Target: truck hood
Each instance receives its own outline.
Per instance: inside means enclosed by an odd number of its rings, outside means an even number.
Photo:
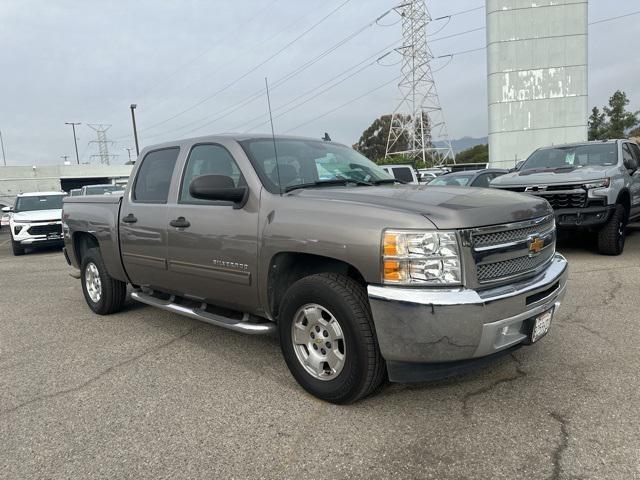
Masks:
[[[49,210],[41,210],[18,212],[13,214],[12,217],[14,221],[31,222],[54,221],[61,220],[62,216],[62,209],[51,209]]]
[[[547,171],[531,173],[526,171],[520,172],[514,172],[500,176],[492,181],[492,186],[504,187],[509,186],[538,185],[564,184],[567,183],[578,183],[602,179],[608,176],[608,171],[616,167],[611,166],[587,166],[575,169],[571,171],[559,171],[561,172]]]
[[[290,195],[305,198],[332,202],[353,203],[384,209],[391,209],[425,216],[439,229],[454,229],[479,227],[525,220],[551,214],[552,210],[546,201],[536,197],[512,192],[481,188],[400,185],[400,186],[357,187],[349,188],[340,187],[297,190]]]

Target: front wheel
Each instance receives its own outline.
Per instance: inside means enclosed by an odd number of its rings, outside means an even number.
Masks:
[[[126,297],[126,283],[118,280],[111,277],[107,271],[102,258],[100,252],[97,248],[92,248],[87,251],[82,260],[81,267],[81,279],[84,296],[87,303],[93,312],[101,315],[105,315],[117,312],[121,310],[124,304]]]
[[[598,233],[598,250],[600,254],[607,255],[620,255],[623,251],[625,242],[626,222],[626,213],[625,209],[621,204],[617,204],[613,213],[607,222]]]
[[[14,256],[20,256],[25,254],[25,250],[23,246],[18,242],[14,241],[16,240],[11,239],[12,251]]]
[[[380,386],[385,376],[385,365],[380,353],[365,290],[361,285],[346,276],[338,274],[322,273],[303,278],[295,283],[288,289],[282,304],[279,317],[279,332],[281,348],[286,362],[293,376],[304,389],[318,398],[337,404],[351,403],[367,396]]]

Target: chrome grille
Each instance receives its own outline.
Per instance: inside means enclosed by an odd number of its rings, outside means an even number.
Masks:
[[[498,262],[478,265],[477,270],[478,279],[481,283],[519,275],[529,271],[533,271],[547,262],[554,255],[554,248],[547,248],[544,252],[534,257],[524,256]]]
[[[487,227],[476,228],[462,233],[463,237],[467,239],[476,275],[475,281],[479,285],[487,283],[495,283],[513,278],[534,274],[550,262],[555,253],[555,246],[556,234],[553,214],[543,217],[525,221]]]
[[[495,232],[483,234],[474,234],[472,238],[473,246],[478,247],[508,243],[525,240],[531,235],[548,231],[552,228],[554,222],[552,218],[549,219],[538,225]]]

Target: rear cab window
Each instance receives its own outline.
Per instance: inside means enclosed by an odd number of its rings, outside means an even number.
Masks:
[[[393,174],[394,178],[403,182],[410,183],[414,181],[414,179],[410,168],[406,167],[395,167],[391,169]]]
[[[175,166],[179,153],[179,147],[172,147],[149,152],[145,156],[137,173],[133,190],[133,201],[139,203],[167,203],[171,180]]]

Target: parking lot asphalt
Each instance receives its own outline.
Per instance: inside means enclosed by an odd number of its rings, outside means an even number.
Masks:
[[[59,250],[48,250],[13,258],[5,229],[0,235],[0,479],[48,478],[289,478],[578,479],[640,479],[640,314],[640,228],[631,229],[626,250],[621,257],[602,257],[583,239],[568,240],[558,248],[570,260],[569,292],[548,336],[532,347],[525,347],[482,370],[453,379],[413,385],[387,385],[378,395],[347,407],[326,404],[306,394],[289,375],[275,338],[249,337],[131,302],[123,312],[105,318],[93,314],[84,302],[79,281],[73,278]]]

